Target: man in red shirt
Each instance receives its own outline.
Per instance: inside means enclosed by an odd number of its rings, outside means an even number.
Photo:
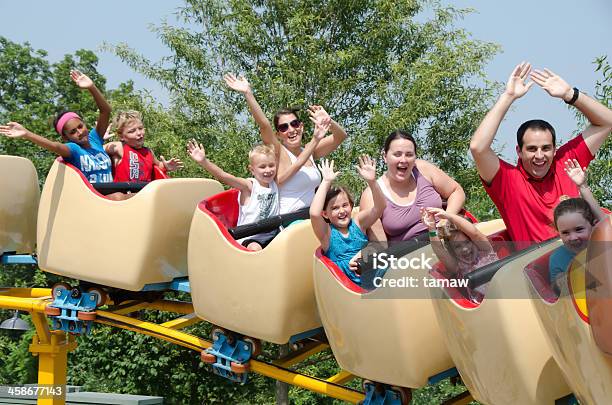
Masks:
[[[577,188],[565,173],[563,165],[567,159],[576,159],[584,168],[588,165],[612,130],[612,110],[572,87],[560,77],[547,69],[531,71],[531,64],[524,62],[516,67],[508,80],[505,91],[485,117],[471,139],[470,148],[485,189],[497,207],[505,223],[510,237],[522,246],[554,237],[556,232],[552,225],[552,212],[562,196],[577,197],[579,193]],[[516,166],[511,165],[498,157],[491,147],[492,143],[500,124],[513,102],[526,94],[535,82],[550,95],[576,107],[591,123],[583,132],[559,148],[555,149],[555,130],[550,124],[542,120],[533,120],[522,123],[517,132],[517,153],[519,158]],[[528,75],[532,81],[526,84]]]

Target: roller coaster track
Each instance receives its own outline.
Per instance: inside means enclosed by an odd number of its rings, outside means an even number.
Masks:
[[[133,301],[105,310],[98,310],[95,322],[101,324],[151,336],[200,353],[211,346],[212,342],[179,330],[204,320],[195,317],[191,303],[165,300],[159,300],[152,302]],[[44,312],[45,307],[51,302],[51,290],[46,288],[0,288],[0,308],[30,312],[37,332],[29,349],[35,356],[39,356],[39,384],[66,385],[67,353],[76,348],[75,335],[49,330],[49,323]],[[250,371],[327,396],[353,403],[358,403],[364,399],[364,393],[341,385],[356,377],[344,370],[328,379],[323,379],[303,374],[288,368],[329,347],[323,343],[313,342],[284,358],[271,362],[250,359]],[[143,309],[165,311],[183,314],[178,318],[159,324],[140,320],[126,315]],[[472,397],[466,392],[444,403],[447,404],[468,404]],[[38,398],[38,404],[65,404],[65,398]]]

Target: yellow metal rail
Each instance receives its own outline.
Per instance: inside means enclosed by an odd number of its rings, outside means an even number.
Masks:
[[[151,303],[132,301],[107,311],[98,310],[95,322],[155,337],[186,348],[199,352],[208,348],[213,344],[209,341],[178,330],[201,321],[194,313],[191,303],[174,301],[159,300]],[[51,290],[43,288],[0,288],[0,308],[11,309],[29,312],[36,329],[30,349],[34,356],[39,356],[38,384],[66,385],[67,354],[76,348],[76,342],[73,335],[49,330],[48,321],[44,313],[45,308],[51,301]],[[363,393],[341,385],[356,377],[348,372],[342,371],[326,380],[302,374],[286,368],[302,361],[312,355],[328,348],[327,344],[313,343],[287,357],[272,363],[268,363],[256,360],[250,360],[250,371],[327,396],[353,403],[357,403],[365,398]],[[184,315],[173,320],[160,324],[143,321],[125,315],[143,309],[173,312]],[[64,397],[38,398],[39,405],[59,405],[65,403]],[[444,404],[459,404],[468,403],[471,398],[467,392],[454,399],[449,400]]]
[[[148,335],[200,352],[213,344],[209,341],[179,330],[177,330],[201,321],[195,316],[191,303],[161,300],[150,303],[146,303],[133,301],[120,306],[116,310],[108,311],[98,310],[95,322]],[[66,385],[67,353],[77,348],[74,336],[60,332],[50,331],[44,309],[51,301],[51,289],[3,288],[0,292],[0,308],[15,309],[30,313],[37,332],[30,347],[30,351],[39,358],[38,384]],[[271,378],[347,402],[356,403],[364,399],[363,393],[326,380],[301,374],[278,365],[252,360],[250,360],[250,370]],[[144,309],[167,311],[185,315],[176,319],[160,324],[143,321],[124,315]],[[309,347],[285,363],[285,367],[300,361],[311,354],[327,348],[327,345],[319,344],[313,348]],[[38,404],[47,405],[57,405],[65,403],[63,398],[39,398]]]
[[[250,360],[250,370],[279,381],[304,388],[331,397],[349,402],[356,403],[364,399],[363,393],[349,388],[314,377],[301,374],[274,364],[267,363],[255,360]],[[199,352],[211,346],[211,342],[181,331],[176,330],[160,325],[135,319],[107,311],[98,311],[96,322],[113,326],[152,336]]]

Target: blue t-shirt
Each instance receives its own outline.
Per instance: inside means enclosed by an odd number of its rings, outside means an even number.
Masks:
[[[112,163],[110,158],[103,148],[102,141],[95,128],[90,131],[88,136],[90,147],[85,148],[73,142],[65,143],[71,149],[71,156],[65,159],[66,162],[72,164],[81,171],[90,183],[108,183],[113,181],[112,170]]]
[[[551,254],[549,258],[549,275],[551,284],[553,284],[558,276],[566,272],[571,262],[576,255],[576,254],[565,247],[565,245],[562,245]]]
[[[330,224],[330,237],[328,250],[324,254],[331,260],[355,283],[361,285],[361,277],[349,269],[349,261],[362,249],[367,245],[368,241],[367,237],[355,223],[352,219],[348,226],[349,235],[345,238],[340,231]]]

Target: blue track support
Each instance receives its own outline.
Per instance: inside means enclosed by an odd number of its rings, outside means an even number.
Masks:
[[[180,277],[174,279],[170,282],[164,282],[158,283],[148,284],[143,287],[142,291],[167,291],[171,290],[176,291],[186,292],[190,293],[190,288],[189,281],[187,277]]]
[[[317,328],[315,329],[309,330],[292,336],[290,337],[289,344],[293,344],[299,341],[303,340],[321,333],[325,333],[323,328]]]
[[[377,391],[375,384],[371,383],[365,383],[365,393],[366,395],[364,401],[361,403],[364,405],[401,405],[401,397],[400,393],[394,390],[387,388],[381,392]]]
[[[577,405],[579,404],[577,400],[573,394],[568,395],[568,396],[558,399],[555,401],[555,405]]]
[[[175,291],[179,291],[183,292],[190,293],[190,285],[188,277],[183,277],[181,278],[177,278],[172,281],[171,285],[171,289]]]
[[[61,315],[49,317],[52,319],[53,328],[75,334],[89,334],[91,326],[91,321],[85,321],[78,318],[78,312],[90,312],[95,310],[97,301],[97,295],[90,293],[82,292],[78,298],[72,298],[71,290],[63,288],[61,289],[56,289],[53,303],[49,306],[61,309]]]
[[[451,368],[433,376],[429,377],[428,382],[432,385],[437,383],[447,378],[459,376],[458,370],[455,368]]]
[[[213,346],[207,349],[206,352],[215,356],[217,361],[212,365],[214,373],[235,382],[243,384],[247,382],[248,377],[248,373],[234,373],[231,368],[231,363],[236,363],[243,364],[248,363],[251,357],[253,349],[249,343],[239,339],[235,339],[234,343],[229,343],[228,338],[224,333],[218,333],[213,337],[214,341]]]
[[[0,264],[16,265],[20,264],[37,265],[37,260],[33,255],[23,254],[3,254],[0,258]]]

